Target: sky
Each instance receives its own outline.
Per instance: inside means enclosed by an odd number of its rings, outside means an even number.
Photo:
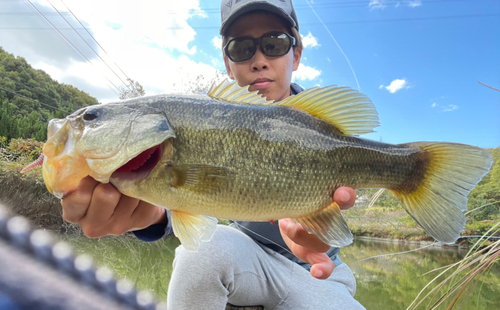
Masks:
[[[417,0],[407,1],[385,0],[293,0],[299,21],[299,29],[305,46],[299,68],[293,75],[293,81],[306,88],[331,85],[348,86],[362,92],[370,98],[378,111],[381,125],[364,138],[396,144],[417,141],[443,141],[469,144],[487,148],[500,147],[500,92],[479,83],[500,89],[500,0]],[[221,0],[152,0],[146,1],[110,0],[0,0],[0,46],[13,55],[23,57],[35,68],[44,70],[55,80],[77,87],[104,103],[118,100],[118,88],[123,87],[127,77],[137,81],[144,87],[147,95],[186,91],[200,75],[207,81],[215,78],[217,69],[225,74],[219,33]]]

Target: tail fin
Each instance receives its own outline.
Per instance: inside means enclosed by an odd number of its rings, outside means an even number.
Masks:
[[[492,163],[492,156],[487,150],[472,146],[452,143],[440,143],[419,142],[408,144],[418,147],[428,155],[430,159],[423,180],[416,189],[410,194],[395,190],[388,190],[396,196],[406,210],[425,231],[437,240],[444,243],[451,244],[456,241],[465,227],[466,218],[463,212],[467,210],[467,196],[477,183],[484,177],[491,167]]]

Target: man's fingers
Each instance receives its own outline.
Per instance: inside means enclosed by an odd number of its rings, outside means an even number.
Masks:
[[[335,266],[332,260],[327,256],[327,260],[320,263],[313,264],[310,270],[310,274],[314,277],[320,279],[327,279],[332,273],[335,267]]]
[[[354,189],[347,187],[339,187],[334,193],[333,199],[339,206],[341,210],[346,210],[350,208],[355,205],[354,204],[356,199],[356,193]]]
[[[68,222],[73,223],[77,223],[86,215],[92,196],[93,192],[95,188],[99,183],[90,177],[85,177],[80,183],[76,190],[66,195],[61,202],[62,207],[63,211],[63,219]]]
[[[120,235],[130,230],[142,229],[151,225],[153,216],[157,211],[158,207],[128,196],[122,195],[119,203],[110,221],[109,225],[113,228],[109,233],[113,235]]]
[[[281,232],[284,239],[287,238],[292,242],[302,246],[306,247],[310,250],[317,252],[325,252],[329,250],[330,246],[322,242],[316,235],[310,234],[300,225],[295,223],[290,219],[283,219],[279,221],[279,223]]]
[[[87,213],[82,221],[93,223],[91,225],[98,227],[105,225],[110,219],[114,213],[119,202],[121,197],[121,193],[110,183],[105,184],[99,183],[94,189],[93,193]]]
[[[131,216],[131,222],[133,222],[135,226],[133,227],[129,227],[129,230],[133,230],[142,229],[151,225],[159,223],[159,221],[166,217],[166,211],[165,209],[148,203],[140,200],[139,206],[136,208]]]
[[[324,253],[315,252],[311,250],[296,243],[290,243],[289,247],[295,255],[300,259],[312,265],[310,272],[313,277],[320,279],[326,279],[330,276],[334,269],[334,264],[330,257]]]

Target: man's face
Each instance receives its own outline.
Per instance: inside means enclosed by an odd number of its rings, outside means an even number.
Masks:
[[[261,52],[260,47],[258,47],[256,53],[251,59],[240,62],[233,62],[224,55],[224,59],[227,71],[230,78],[236,80],[239,86],[250,86],[249,90],[252,91],[258,90],[260,95],[264,95],[269,100],[281,101],[290,95],[290,87],[292,72],[297,70],[300,62],[301,50],[292,48],[286,55],[277,57],[268,57]],[[256,12],[244,15],[232,24],[226,33],[228,41],[234,38],[245,36],[249,36],[254,38],[258,38],[267,33],[275,31],[280,31],[288,33],[290,32],[279,17],[271,13],[263,12]]]

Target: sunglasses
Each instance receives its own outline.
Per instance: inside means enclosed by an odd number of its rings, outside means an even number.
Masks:
[[[286,33],[279,32],[277,33],[268,33],[259,38],[245,37],[241,37],[230,40],[224,47],[224,52],[229,59],[234,62],[242,62],[250,59],[256,54],[257,45],[260,46],[260,49],[263,54],[269,57],[277,57],[285,55],[288,53],[292,46],[296,44],[294,37]]]

